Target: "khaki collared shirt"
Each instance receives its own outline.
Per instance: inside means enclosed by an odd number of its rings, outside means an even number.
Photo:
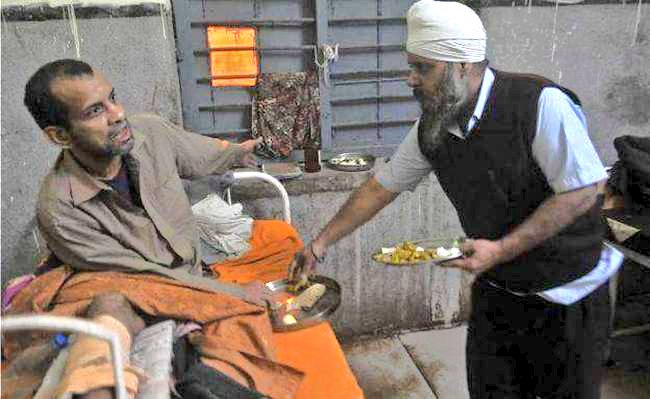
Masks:
[[[89,174],[76,160],[68,150],[63,150],[51,172],[44,178],[37,205],[37,217],[38,225],[49,247],[60,260],[74,268],[84,270],[150,271],[187,281],[201,275],[199,238],[189,201],[184,191],[181,178],[190,179],[227,171],[242,154],[241,146],[187,132],[155,115],[137,115],[129,118],[135,143],[133,149],[123,158],[129,167],[129,174],[141,198],[142,208],[132,204],[104,182]]]

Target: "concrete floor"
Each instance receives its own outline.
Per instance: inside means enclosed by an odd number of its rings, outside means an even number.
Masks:
[[[371,340],[343,345],[346,357],[367,399],[416,399],[469,399],[466,382],[464,345],[466,336],[466,327],[462,326],[454,329],[424,331],[403,334],[395,337]],[[615,367],[607,369],[607,374],[603,384],[602,399],[650,399],[650,373],[632,370],[628,367]]]

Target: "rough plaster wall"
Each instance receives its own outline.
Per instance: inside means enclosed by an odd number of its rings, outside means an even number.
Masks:
[[[508,71],[537,73],[550,78],[576,92],[582,101],[592,139],[605,164],[610,165],[618,159],[612,143],[614,138],[623,135],[650,136],[650,30],[649,7],[645,3],[639,8],[635,0],[626,4],[561,6],[557,10],[553,7],[488,7],[481,10],[481,16],[488,32],[489,57],[494,67]]]
[[[32,270],[37,254],[34,232],[34,208],[40,182],[55,160],[59,151],[47,142],[22,103],[25,82],[44,63],[60,58],[76,58],[76,51],[68,20],[53,20],[41,22],[2,22],[2,120],[1,129],[2,153],[2,283],[12,277]],[[155,112],[180,123],[180,100],[173,37],[169,19],[165,21],[166,39],[163,35],[162,17],[157,16],[137,18],[108,18],[77,21],[79,34],[81,59],[100,69],[113,84],[128,113],[147,111]]]

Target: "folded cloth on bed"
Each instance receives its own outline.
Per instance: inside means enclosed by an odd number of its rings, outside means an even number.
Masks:
[[[238,257],[250,249],[248,242],[251,235],[253,219],[243,214],[241,204],[230,205],[214,193],[192,206],[199,233],[201,244],[202,259],[206,265]]]
[[[253,223],[252,234],[249,242],[251,249],[239,258],[211,265],[210,268],[219,275],[219,280],[226,282],[232,282],[242,284],[255,280],[266,282],[286,278],[289,265],[295,254],[303,248],[303,243],[295,229],[288,223],[278,220],[255,220]]]

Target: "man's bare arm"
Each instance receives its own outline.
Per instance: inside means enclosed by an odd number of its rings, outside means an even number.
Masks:
[[[542,203],[531,216],[512,232],[504,237],[500,241],[504,254],[504,261],[508,261],[540,244],[558,233],[563,229],[571,224],[580,216],[586,213],[596,203],[598,192],[598,184],[594,184],[580,189],[554,195]]]
[[[597,199],[599,184],[593,184],[580,189],[554,195],[543,202],[525,221],[509,234],[496,241],[478,239],[469,241],[461,248],[470,255],[460,260],[448,262],[446,266],[457,267],[479,273],[489,269],[497,264],[506,262],[536,247],[571,224],[580,216],[586,213],[595,203]]]
[[[307,259],[307,265],[309,269],[313,268],[315,261],[314,255],[321,257],[324,255],[326,248],[347,235],[368,221],[378,212],[395,199],[399,195],[386,189],[373,177],[372,177],[355,191],[351,195],[338,212],[305,250],[304,254]]]

